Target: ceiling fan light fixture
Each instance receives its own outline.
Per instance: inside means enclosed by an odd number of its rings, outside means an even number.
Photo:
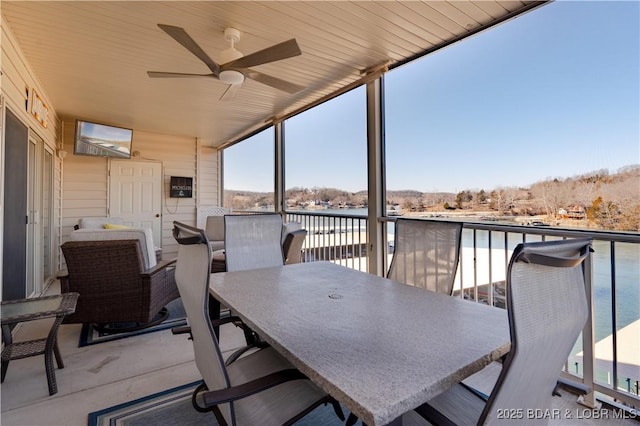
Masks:
[[[158,24],[158,27],[166,33],[206,65],[212,73],[204,74],[166,72],[147,71],[149,78],[203,77],[215,78],[228,85],[222,96],[226,100],[230,99],[245,80],[245,77],[290,94],[299,93],[304,87],[249,69],[251,67],[278,61],[300,55],[301,51],[294,38],[274,45],[245,56],[233,46],[240,40],[241,34],[236,28],[226,28],[224,32],[224,39],[229,42],[229,47],[220,52],[219,64],[205,53],[183,28],[168,25]]]
[[[221,71],[218,77],[221,81],[227,84],[240,84],[244,82],[244,76],[241,72],[234,70],[225,70]]]

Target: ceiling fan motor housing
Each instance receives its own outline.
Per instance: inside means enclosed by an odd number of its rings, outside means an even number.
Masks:
[[[232,42],[232,45],[240,40],[240,36],[241,34],[239,30],[232,28],[226,28],[224,31],[224,37],[226,41],[228,41]]]
[[[240,40],[240,32],[233,28],[227,28],[224,32],[224,38],[231,43],[231,46],[220,53],[221,63],[225,64],[237,59],[244,57],[242,53],[235,49],[234,44]],[[234,70],[222,70],[219,75],[218,78],[222,81],[228,84],[241,84],[244,80],[244,76],[241,72]]]

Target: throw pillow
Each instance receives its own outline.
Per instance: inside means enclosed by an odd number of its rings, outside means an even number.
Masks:
[[[104,229],[129,229],[130,227],[125,225],[115,224],[110,224],[108,223],[103,225]]]

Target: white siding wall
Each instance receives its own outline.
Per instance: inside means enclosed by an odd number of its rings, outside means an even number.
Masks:
[[[217,180],[211,176],[217,176],[217,151],[209,148],[200,148],[195,138],[159,134],[133,129],[133,139],[132,150],[140,153],[136,160],[161,162],[163,167],[162,244],[164,258],[168,259],[177,256],[177,245],[172,235],[173,221],[180,221],[195,226],[197,205],[216,205],[218,199]],[[73,155],[73,144],[75,128],[75,121],[64,121],[65,147],[69,154],[64,161],[64,186],[63,235],[68,235],[81,217],[98,216],[107,216],[108,208],[108,159]],[[169,198],[169,184],[171,176],[193,177],[194,183],[193,198]],[[200,187],[208,189],[201,192]],[[207,171],[199,173],[199,169]],[[120,123],[105,123],[116,125]]]
[[[200,159],[198,171],[198,177],[200,192],[199,207],[210,206],[220,206],[219,192],[220,180],[220,169],[218,166],[218,150],[206,147],[200,147],[199,151],[200,155]]]

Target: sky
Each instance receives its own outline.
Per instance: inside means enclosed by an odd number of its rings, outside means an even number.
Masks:
[[[640,164],[640,1],[557,1],[385,74],[385,102],[387,189],[454,192],[528,185],[549,178],[565,178],[603,169],[613,173],[624,166]],[[360,88],[290,119],[285,123],[286,187],[332,187],[354,192],[366,189],[366,129],[364,88]],[[273,130],[268,130],[225,151],[225,188],[273,192]]]

